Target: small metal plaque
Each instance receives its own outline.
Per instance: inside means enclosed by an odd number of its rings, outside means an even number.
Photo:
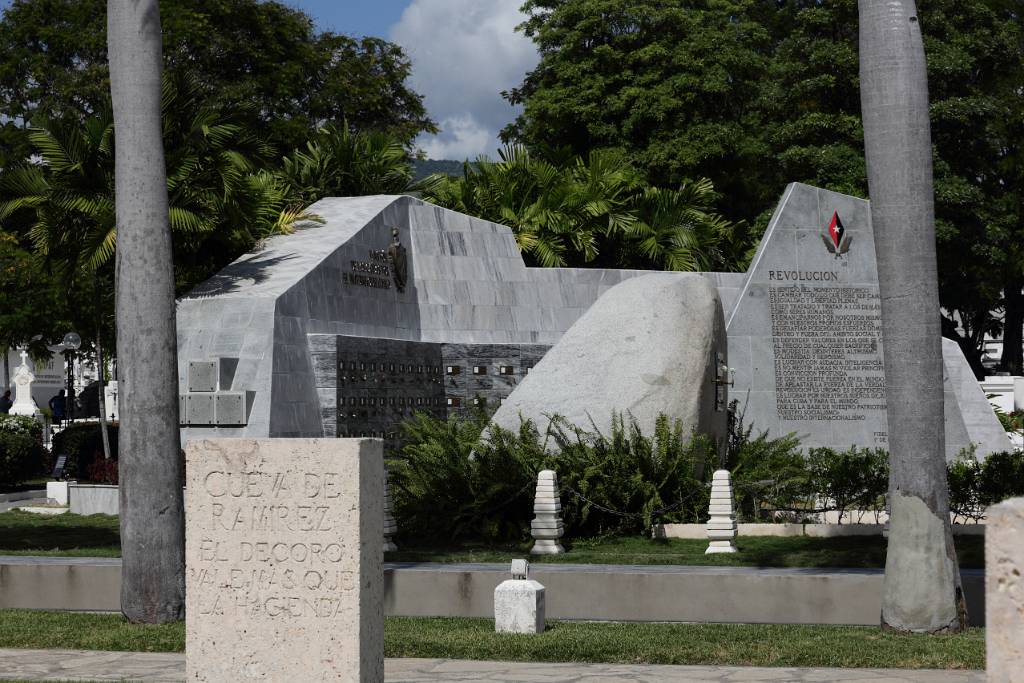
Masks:
[[[232,425],[244,425],[247,423],[245,405],[245,398],[243,392],[220,392],[215,395],[215,411],[216,423],[219,426]]]
[[[188,366],[188,392],[213,392],[217,390],[217,383],[219,375],[218,364],[216,360],[205,361],[189,361]]]
[[[202,392],[204,393],[190,393],[185,396],[185,424],[193,426],[204,425],[215,425],[215,411],[214,398],[215,394]]]

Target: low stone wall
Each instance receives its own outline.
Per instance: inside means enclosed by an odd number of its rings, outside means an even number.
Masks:
[[[866,536],[882,535],[884,528],[883,524],[808,524],[786,523],[763,524],[741,523],[738,527],[738,536],[772,536],[793,537],[798,536],[821,537]],[[653,526],[652,533],[653,538],[707,539],[707,529],[705,524],[659,524]],[[985,535],[985,524],[953,524],[953,535]]]
[[[635,621],[879,625],[883,574],[882,570],[842,569],[772,569],[733,567],[570,565],[534,563],[530,575],[546,587],[546,614],[549,619]],[[0,558],[0,608],[68,610],[120,611],[120,559],[4,557]],[[386,615],[413,616],[493,617],[494,588],[509,576],[507,564],[384,563],[384,606]],[[961,570],[971,625],[984,626],[985,611],[984,573],[980,570]]]
[[[68,489],[68,496],[71,513],[83,515],[101,514],[114,515],[119,515],[119,487],[115,485],[103,485],[69,484]]]

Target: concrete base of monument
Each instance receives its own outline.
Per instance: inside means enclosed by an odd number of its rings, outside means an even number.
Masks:
[[[531,576],[547,588],[546,615],[549,620],[582,620],[877,625],[881,607],[883,571],[855,569],[772,569],[723,567],[648,566],[532,564]],[[113,558],[0,557],[0,608],[120,612],[120,560]],[[384,563],[384,609],[388,616],[439,616],[493,618],[494,589],[508,577],[508,564]],[[961,573],[971,626],[985,625],[984,571],[962,569]],[[728,600],[708,597],[727,596]]]

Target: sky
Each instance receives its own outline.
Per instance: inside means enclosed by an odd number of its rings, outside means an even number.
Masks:
[[[356,36],[369,35],[383,37],[401,45],[412,62],[411,86],[422,95],[429,114],[442,130],[438,135],[422,136],[416,143],[433,159],[474,159],[483,153],[495,158],[500,144],[496,134],[519,112],[500,97],[500,92],[520,85],[526,72],[536,65],[538,57],[531,41],[514,29],[525,18],[518,10],[524,0],[282,0],[285,4],[303,10],[312,17],[318,29]],[[10,0],[0,0],[0,10],[10,5]]]
[[[513,120],[518,111],[501,98],[500,92],[520,85],[526,72],[536,65],[538,57],[532,42],[514,29],[524,18],[519,9],[523,0],[342,0],[288,0],[288,4],[303,10],[311,16],[319,29],[354,35],[373,35],[386,38],[401,45],[412,62],[411,86],[424,97],[426,108],[441,129],[441,134],[421,137],[416,143],[433,159],[473,159],[482,153],[494,157],[500,145],[497,135],[500,129]]]

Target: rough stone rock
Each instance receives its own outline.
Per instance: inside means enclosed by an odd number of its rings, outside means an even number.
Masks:
[[[187,448],[186,531],[186,668],[188,681],[336,681],[374,683],[383,682],[383,462],[381,441],[369,439],[213,439],[189,441]]]
[[[651,435],[659,412],[681,420],[684,430],[707,434],[723,442],[726,432],[726,386],[722,386],[721,410],[716,408],[717,352],[726,363],[726,340],[722,306],[716,288],[703,276],[687,273],[658,273],[630,279],[609,289],[560,339],[494,413],[493,423],[510,430],[518,427],[521,417],[533,420],[542,432],[548,426],[548,415],[557,414],[589,432],[594,426],[606,436],[610,433],[613,411],[628,413],[636,419],[645,435]]]
[[[985,540],[986,565],[986,665],[989,683],[1013,683],[1020,680],[1024,667],[1024,550],[1024,498],[1016,498],[990,508]]]

